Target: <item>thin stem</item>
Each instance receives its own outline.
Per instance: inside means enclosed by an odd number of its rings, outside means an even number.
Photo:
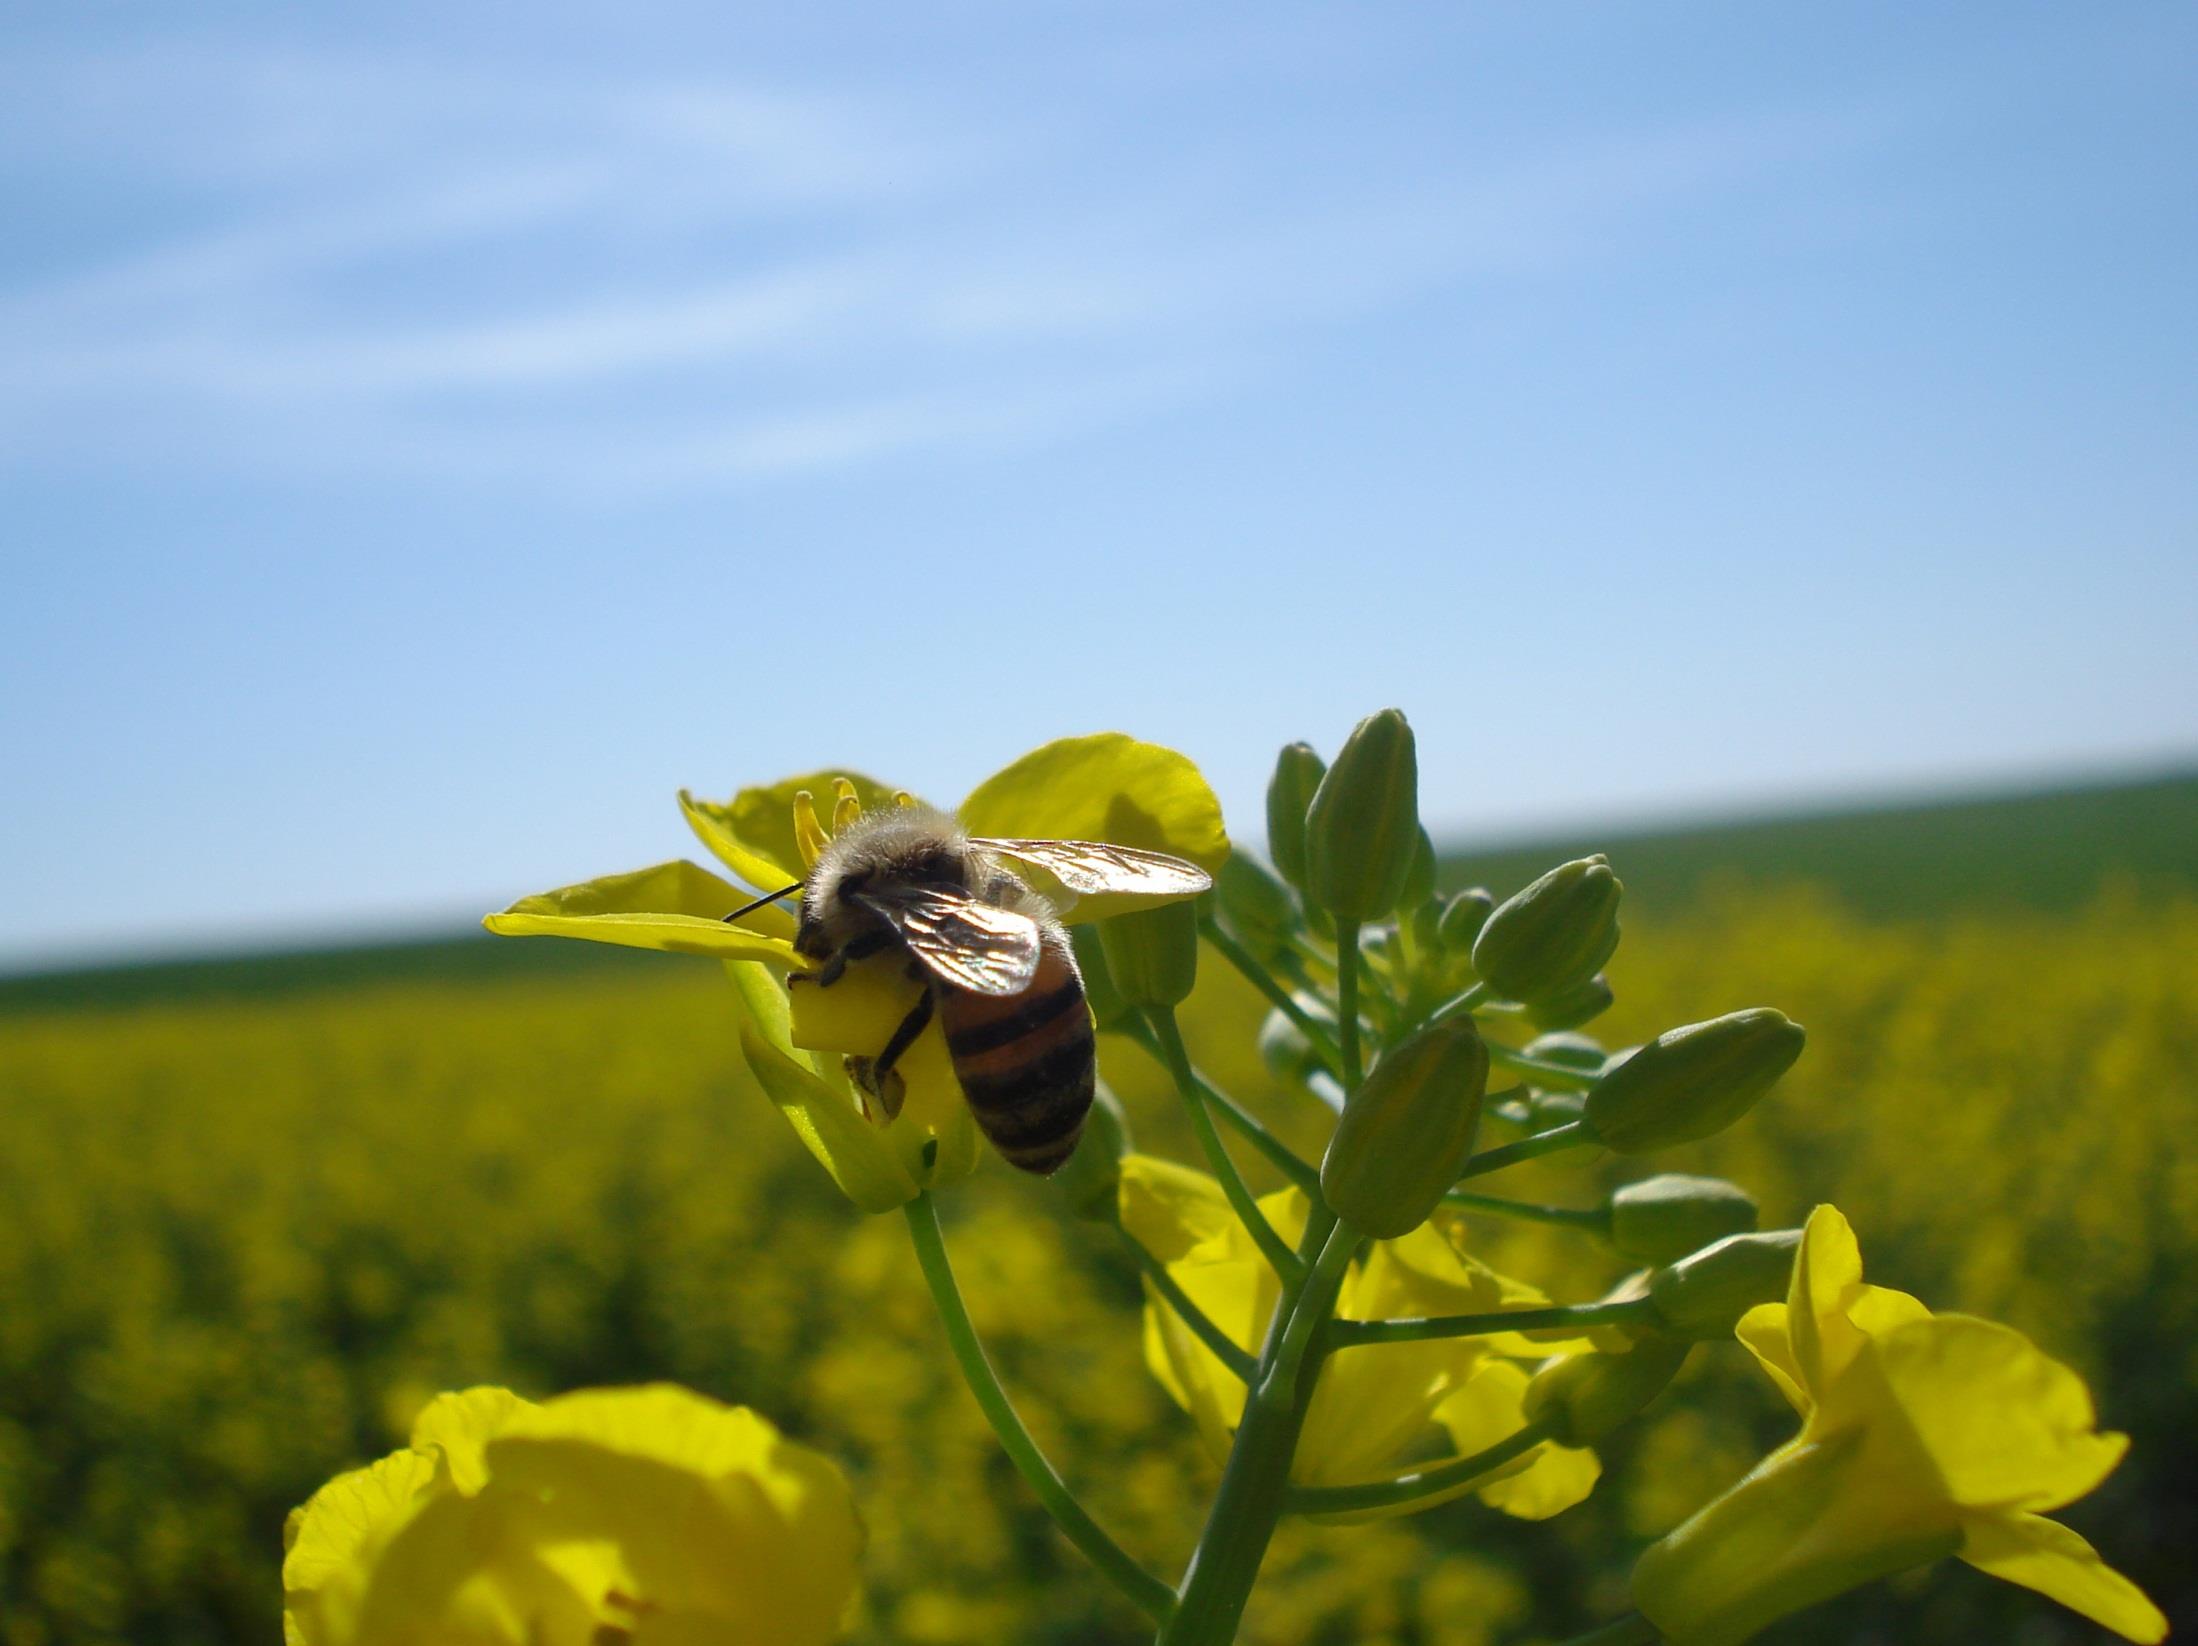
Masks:
[[[1301,1032],[1332,1074],[1341,1068],[1341,1058],[1335,1038],[1258,959],[1214,920],[1201,921],[1201,934],[1242,975]]]
[[[1192,1126],[1229,1203],[1268,1262],[1287,1280],[1296,1280],[1303,1267],[1260,1210],[1217,1131],[1199,1083],[1191,1067],[1172,1008],[1150,1008],[1147,1013],[1163,1062],[1168,1068],[1191,1119]]]
[[[1520,1073],[1533,1076],[1535,1084],[1546,1088],[1573,1091],[1587,1091],[1597,1083],[1598,1075],[1567,1065],[1531,1056],[1495,1041],[1489,1041],[1487,1047],[1492,1064]]]
[[[1339,1072],[1348,1093],[1356,1092],[1363,1078],[1358,1002],[1361,959],[1358,922],[1338,920],[1336,934],[1336,961],[1338,981],[1338,1024],[1340,1035],[1341,1067]]]
[[[1330,1342],[1337,1347],[1488,1335],[1506,1331],[1587,1330],[1648,1317],[1654,1307],[1646,1297],[1614,1301],[1533,1309],[1366,1321],[1338,1320],[1331,1325]]]
[[[1219,1114],[1233,1126],[1292,1184],[1308,1193],[1318,1195],[1319,1171],[1295,1153],[1254,1116],[1203,1078],[1199,1077],[1200,1090]]]
[[[1484,982],[1477,982],[1457,996],[1437,1007],[1430,1015],[1430,1023],[1448,1023],[1462,1016],[1469,1016],[1483,1007],[1488,995],[1488,985]]]
[[[1444,1205],[1496,1216],[1579,1228],[1597,1234],[1607,1232],[1610,1217],[1606,1208],[1572,1208],[1514,1201],[1464,1190],[1452,1190],[1443,1196]]]
[[[1457,1181],[1493,1172],[1521,1161],[1594,1141],[1583,1121],[1572,1121],[1493,1149],[1478,1152],[1469,1158]]]
[[[1122,1240],[1160,1296],[1191,1331],[1206,1345],[1239,1380],[1249,1384],[1257,1365],[1251,1353],[1228,1337],[1182,1289],[1161,1261],[1127,1230],[1120,1230]]]
[[[1661,1638],[1653,1624],[1640,1613],[1633,1612],[1562,1642],[1558,1646],[1653,1646]]]
[[[996,1375],[971,1320],[951,1268],[933,1197],[925,1190],[903,1207],[916,1254],[961,1372],[1007,1454],[1064,1536],[1081,1550],[1128,1600],[1155,1622],[1164,1624],[1175,1608],[1175,1598],[1169,1587],[1144,1569],[1087,1512],[1059,1477],[1023,1424]]]
[[[1514,1435],[1478,1453],[1390,1480],[1349,1486],[1292,1488],[1287,1499],[1290,1512],[1315,1515],[1389,1507],[1456,1493],[1543,1443],[1549,1437],[1537,1424],[1528,1424]]]

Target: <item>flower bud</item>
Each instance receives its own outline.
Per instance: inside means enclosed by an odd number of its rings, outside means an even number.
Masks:
[[[1069,931],[1087,1003],[1096,1028],[1101,1031],[1120,1029],[1135,1018],[1135,1009],[1116,985],[1105,955],[1101,934],[1103,926],[1112,922],[1070,926]]]
[[[1273,872],[1245,851],[1233,851],[1217,872],[1215,895],[1215,914],[1226,930],[1255,955],[1265,957],[1287,950],[1297,919],[1296,905],[1290,891]]]
[[[1356,1230],[1382,1238],[1398,1238],[1423,1224],[1455,1182],[1472,1150],[1488,1069],[1487,1050],[1468,1021],[1425,1028],[1383,1053],[1358,1090],[1349,1097],[1323,1160],[1320,1185],[1329,1208]]]
[[[1199,945],[1196,903],[1187,899],[1118,915],[1098,922],[1101,947],[1116,990],[1129,1006],[1141,1008],[1173,1008],[1189,996],[1195,984]]]
[[[1599,1075],[1609,1057],[1602,1044],[1591,1036],[1567,1031],[1542,1034],[1524,1048],[1526,1055],[1537,1060],[1575,1069],[1586,1075]]]
[[[1753,1008],[1664,1032],[1609,1068],[1589,1094],[1585,1117],[1601,1142],[1620,1153],[1634,1153],[1708,1137],[1736,1121],[1793,1065],[1803,1049],[1805,1031],[1773,1008]]]
[[[1484,888],[1477,887],[1455,894],[1446,902],[1438,922],[1438,934],[1443,946],[1460,954],[1468,953],[1494,906],[1492,895]]]
[[[1063,1192],[1074,1215],[1096,1222],[1115,1222],[1118,1217],[1118,1189],[1121,1159],[1133,1148],[1127,1116],[1120,1102],[1104,1083],[1099,1083],[1085,1118],[1081,1139],[1065,1164],[1049,1180]]]
[[[1666,1337],[1644,1338],[1628,1350],[1577,1354],[1546,1362],[1531,1380],[1522,1399],[1526,1419],[1540,1424],[1558,1444],[1570,1447],[1594,1446],[1641,1412],[1671,1382],[1693,1348],[1690,1341]]]
[[[1267,793],[1268,850],[1283,880],[1303,891],[1307,885],[1307,819],[1312,800],[1327,770],[1324,761],[1307,743],[1297,741],[1282,748]]]
[[[1433,954],[1441,948],[1439,924],[1444,905],[1438,897],[1427,896],[1410,905],[1409,926],[1414,946],[1424,956]]]
[[[1531,1003],[1544,1001],[1593,976],[1615,951],[1619,937],[1617,912],[1623,888],[1602,854],[1553,868],[1491,912],[1473,944],[1473,963],[1481,978],[1502,998]]]
[[[1528,1098],[1528,1118],[1533,1130],[1541,1131],[1582,1119],[1585,1108],[1585,1094],[1571,1091],[1530,1088]]]
[[[1433,898],[1437,868],[1436,854],[1426,828],[1422,825],[1417,831],[1406,873],[1400,907],[1415,907]],[[1414,803],[1416,811],[1416,786],[1415,782]]]
[[[1668,1332],[1697,1341],[1727,1338],[1748,1309],[1786,1297],[1802,1232],[1793,1229],[1733,1235],[1656,1272],[1648,1290],[1659,1322]]]
[[[1343,922],[1369,922],[1388,916],[1402,903],[1422,833],[1417,813],[1417,772],[1414,736],[1402,713],[1392,708],[1367,717],[1355,728],[1316,790],[1306,820],[1305,888],[1312,901]]]
[[[1620,1188],[1611,1195],[1608,1208],[1611,1242],[1621,1255],[1650,1265],[1672,1263],[1729,1235],[1755,1231],[1758,1219],[1757,1201],[1743,1189],[1725,1180],[1682,1174],[1662,1174]]]
[[[1526,1016],[1538,1028],[1549,1030],[1565,1030],[1587,1023],[1609,1009],[1614,1002],[1613,992],[1603,975],[1598,974],[1529,1006]]]

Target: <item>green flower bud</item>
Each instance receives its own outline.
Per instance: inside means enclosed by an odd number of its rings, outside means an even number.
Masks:
[[[1325,1065],[1311,1043],[1290,1016],[1275,1008],[1264,1020],[1258,1036],[1258,1049],[1266,1067],[1279,1081],[1292,1086],[1302,1085],[1315,1073],[1324,1069]],[[1324,1001],[1299,993],[1292,998],[1315,1020],[1334,1026],[1334,1015]]]
[[[1327,769],[1320,756],[1305,742],[1296,742],[1282,748],[1267,793],[1268,850],[1283,879],[1300,890],[1307,888],[1307,820],[1311,803]]]
[[[1494,909],[1475,940],[1472,958],[1476,971],[1498,997],[1530,1003],[1547,1000],[1595,975],[1615,950],[1619,937],[1617,912],[1623,888],[1603,855],[1599,854],[1554,868]]]
[[[1805,1031],[1773,1008],[1753,1008],[1664,1032],[1609,1068],[1589,1094],[1586,1117],[1599,1140],[1620,1153],[1634,1153],[1708,1137],[1736,1121],[1793,1065],[1804,1047]]]
[[[1528,1092],[1528,1117],[1533,1130],[1540,1131],[1581,1119],[1585,1111],[1585,1093],[1534,1088]]]
[[[1087,1003],[1097,1029],[1103,1031],[1119,1029],[1136,1017],[1135,1010],[1116,985],[1106,958],[1101,938],[1102,923],[1071,926],[1069,931]]]
[[[1414,945],[1422,956],[1434,955],[1441,947],[1439,924],[1444,905],[1438,898],[1429,895],[1410,905],[1409,925]]]
[[[1120,1101],[1103,1082],[1096,1087],[1080,1141],[1066,1163],[1048,1180],[1064,1193],[1071,1211],[1078,1217],[1098,1222],[1116,1222],[1119,1216],[1118,1193],[1121,1160],[1133,1147],[1128,1120]]]
[[[1742,1188],[1725,1180],[1681,1174],[1662,1174],[1622,1187],[1609,1200],[1610,1237],[1619,1254],[1650,1265],[1672,1263],[1727,1236],[1757,1229],[1758,1203]]]
[[[1214,896],[1216,917],[1229,932],[1257,956],[1268,956],[1287,950],[1298,921],[1296,903],[1288,888],[1273,872],[1245,851],[1233,851],[1218,871]]]
[[[1526,1055],[1541,1061],[1572,1068],[1589,1075],[1599,1074],[1608,1060],[1608,1054],[1600,1042],[1588,1035],[1565,1031],[1542,1034],[1524,1048]]]
[[[1400,907],[1416,907],[1434,896],[1437,862],[1431,839],[1423,825],[1418,831],[1408,864]],[[1415,779],[1414,804],[1416,811],[1416,783]]]
[[[1672,1381],[1692,1349],[1691,1341],[1656,1336],[1639,1342],[1628,1351],[1577,1354],[1546,1362],[1531,1380],[1522,1400],[1527,1420],[1541,1424],[1558,1444],[1570,1447],[1594,1446],[1640,1413]]]
[[[1729,1337],[1742,1315],[1757,1305],[1785,1298],[1801,1236],[1799,1229],[1732,1235],[1653,1274],[1648,1290],[1658,1319],[1666,1331],[1698,1342]]]
[[[1614,1001],[1613,991],[1601,973],[1597,974],[1528,1007],[1527,1019],[1540,1028],[1552,1030],[1570,1029],[1590,1021],[1610,1008]]]
[[[1098,922],[1101,946],[1115,987],[1128,1005],[1143,1008],[1173,1007],[1188,997],[1195,985],[1199,945],[1196,904],[1188,899],[1118,915]]]
[[[1468,1021],[1425,1028],[1384,1052],[1357,1091],[1347,1101],[1321,1166],[1321,1188],[1329,1208],[1356,1230],[1382,1238],[1398,1238],[1423,1224],[1455,1182],[1472,1150],[1488,1071],[1487,1050]]]
[[[1421,833],[1417,811],[1417,772],[1414,736],[1402,713],[1392,708],[1361,720],[1316,790],[1306,820],[1305,888],[1312,901],[1341,921],[1363,923],[1388,917],[1403,901]]]
[[[1476,887],[1453,895],[1445,904],[1438,923],[1438,934],[1443,946],[1460,954],[1468,953],[1494,906],[1493,896],[1485,889]]]

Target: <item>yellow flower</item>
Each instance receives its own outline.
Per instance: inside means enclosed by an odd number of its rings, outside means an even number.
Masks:
[[[1799,1435],[1647,1552],[1632,1574],[1635,1602],[1664,1635],[1683,1646],[1740,1642],[1778,1618],[1865,1582],[1951,1553],[1993,1575],[2039,1590],[2136,1642],[2160,1641],[2167,1622],[2140,1590],[2104,1563],[2084,1538],[2037,1512],[2067,1504],[2097,1486],[2126,1450],[2126,1436],[2097,1433],[2090,1395],[2077,1375],[2010,1328],[1965,1315],[1935,1315],[1908,1294],[1864,1284],[1854,1233],[1836,1207],[1817,1206],[1805,1230],[1787,1303],[1759,1305],[1743,1318],[1736,1332],[1805,1420]]]
[[[1585,1340],[1502,1335],[1345,1347],[1327,1357],[1300,1438],[1290,1478],[1301,1487],[1354,1485],[1393,1479],[1431,1466],[1416,1450],[1439,1425],[1459,1457],[1482,1451],[1520,1430],[1528,1375],[1516,1362],[1587,1347]],[[1120,1200],[1123,1227],[1159,1259],[1184,1293],[1238,1346],[1256,1355],[1279,1298],[1279,1283],[1212,1177],[1169,1161],[1134,1154],[1123,1159]],[[1337,1313],[1351,1319],[1428,1316],[1545,1307],[1547,1298],[1464,1255],[1444,1229],[1429,1223],[1396,1240],[1376,1241],[1343,1282]],[[1163,1387],[1193,1418],[1216,1458],[1224,1456],[1242,1412],[1246,1389],[1235,1373],[1148,1288],[1143,1332],[1148,1366]],[[1415,1511],[1470,1490],[1506,1512],[1531,1520],[1553,1515],[1585,1498],[1600,1472],[1593,1452],[1548,1445],[1527,1453],[1493,1481],[1483,1477],[1406,1505],[1334,1516],[1357,1520]],[[1301,1238],[1309,1207],[1304,1193],[1292,1188],[1262,1198],[1260,1208],[1286,1241]]]
[[[491,1387],[438,1397],[418,1417],[410,1448],[329,1482],[289,1519],[283,1575],[288,1646],[688,1646],[810,1646],[837,1638],[854,1599],[861,1532],[846,1481],[827,1458],[787,1441],[762,1417],[671,1385],[579,1391],[537,1405]]]
[[[802,881],[830,836],[812,797],[833,796],[831,828],[907,797],[866,777],[818,773],[741,791],[725,804],[679,796],[688,822],[702,842],[746,884],[739,888],[684,860],[528,896],[484,923],[503,935],[554,935],[722,959],[741,1005],[742,1053],[756,1081],[848,1197],[867,1212],[886,1211],[974,1171],[983,1152],[936,1019],[896,1065],[907,1086],[900,1111],[890,1118],[867,1104],[844,1070],[844,1056],[879,1052],[919,991],[892,955],[852,965],[832,989],[787,991],[783,979],[809,964],[791,948],[795,917],[778,904],[754,910],[729,925],[724,917],[759,896]],[[1229,851],[1217,800],[1194,764],[1181,754],[1115,732],[1054,741],[1019,759],[977,787],[956,814],[971,833],[990,837],[1092,839],[1166,852],[1215,871]],[[1170,898],[1118,893],[1076,899],[1041,871],[1014,864],[1072,924],[1168,902]]]

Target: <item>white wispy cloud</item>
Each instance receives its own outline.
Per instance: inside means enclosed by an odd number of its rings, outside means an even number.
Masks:
[[[194,47],[5,68],[0,92],[39,90],[0,119],[0,144],[42,143],[51,166],[215,192],[186,230],[0,288],[0,463],[31,460],[96,428],[117,463],[146,438],[164,461],[311,462],[317,430],[329,463],[447,473],[457,462],[540,483],[616,489],[817,473],[895,452],[1043,440],[1241,378],[1245,361],[1287,353],[1295,328],[1358,316],[1444,283],[1562,266],[1611,252],[1671,205],[1870,136],[1876,115],[1773,116],[1571,139],[1538,151],[1401,170],[1345,192],[1276,194],[1274,178],[1181,168],[1164,152],[1122,153],[1104,108],[1047,111],[1044,143],[1004,127],[981,132],[953,110],[872,107],[846,94],[668,78],[475,76],[440,67],[229,53]]]

